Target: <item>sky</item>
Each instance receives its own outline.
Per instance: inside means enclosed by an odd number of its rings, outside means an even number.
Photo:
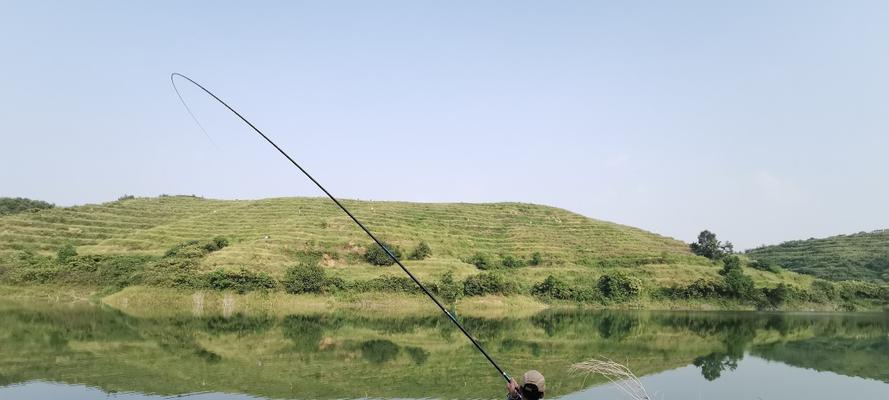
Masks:
[[[63,206],[110,201],[124,195],[191,194],[226,199],[322,195],[297,170],[201,93],[183,86],[183,94],[211,136],[205,136],[183,108],[170,84],[170,73],[182,72],[216,92],[276,141],[339,198],[428,202],[525,202],[556,206],[594,218],[630,225],[689,242],[707,228],[742,249],[791,240],[889,228],[889,1],[741,1],[727,2],[497,1],[435,2],[423,1],[213,2],[111,1],[57,2],[0,0],[0,196],[37,198]]]

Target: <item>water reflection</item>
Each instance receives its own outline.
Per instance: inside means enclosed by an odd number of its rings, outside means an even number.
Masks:
[[[37,380],[86,385],[110,392],[119,391],[172,395],[210,391],[276,398],[429,397],[464,398],[501,398],[502,381],[485,361],[444,317],[387,318],[360,314],[290,315],[281,318],[265,315],[245,315],[161,318],[136,318],[111,309],[89,306],[59,307],[0,303],[0,387]],[[663,313],[561,310],[544,312],[527,319],[466,318],[465,324],[508,370],[517,372],[530,368],[540,369],[547,377],[550,398],[577,392],[603,382],[594,378],[570,375],[566,372],[571,363],[602,356],[626,362],[641,376],[682,368],[694,368],[709,382],[730,375],[747,356],[788,365],[889,382],[889,319],[886,314],[824,315],[740,313]]]

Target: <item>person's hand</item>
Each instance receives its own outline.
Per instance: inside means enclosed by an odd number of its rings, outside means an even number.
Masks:
[[[514,397],[519,395],[518,394],[519,386],[515,380],[515,379],[511,378],[507,385],[508,392],[510,396]]]

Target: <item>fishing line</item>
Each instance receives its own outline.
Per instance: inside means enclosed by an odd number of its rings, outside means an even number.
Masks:
[[[301,166],[272,140],[237,111],[205,87],[185,75],[174,72],[170,77],[173,87],[189,114],[208,138],[210,136],[188,106],[176,85],[176,76],[184,79],[201,89],[233,113],[274,148],[297,168],[323,192],[365,232],[413,281],[459,329],[509,383],[510,377],[494,360],[484,349],[480,344],[464,327],[433,295],[400,261],[394,254],[339,201]]]

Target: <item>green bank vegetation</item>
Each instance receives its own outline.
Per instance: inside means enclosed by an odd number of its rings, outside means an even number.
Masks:
[[[388,242],[384,245],[399,259],[406,248],[411,270],[439,296],[452,304],[463,298],[494,296],[530,297],[533,302],[559,305],[580,304],[596,307],[655,308],[805,309],[834,310],[879,309],[889,302],[888,287],[866,282],[829,282],[788,271],[734,254],[730,244],[719,243],[714,234],[705,231],[693,246],[641,230],[591,219],[556,208],[524,204],[424,204],[347,201],[347,206]],[[192,196],[165,196],[158,198],[123,198],[117,202],[12,215],[0,218],[0,282],[18,285],[67,285],[93,287],[106,293],[132,286],[181,289],[185,291],[206,290],[349,296],[363,293],[420,294],[414,283],[395,267],[389,257],[325,199],[296,198],[243,201],[208,200]]]

